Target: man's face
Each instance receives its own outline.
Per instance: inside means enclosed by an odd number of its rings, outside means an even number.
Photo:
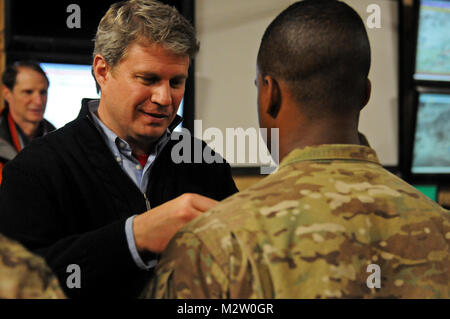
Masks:
[[[152,143],[161,137],[175,117],[185,91],[185,84],[188,73],[189,57],[174,54],[158,44],[150,44],[134,43],[129,46],[125,57],[113,68],[109,68],[102,84],[102,93],[99,111],[102,121],[120,137],[129,142],[136,142]]]
[[[7,87],[3,87],[3,91],[5,99],[8,103],[11,114],[15,122],[20,125],[24,123],[38,123],[43,120],[44,113],[46,108],[48,84],[44,76],[37,72],[29,68],[23,67],[19,67],[15,85],[11,91]]]

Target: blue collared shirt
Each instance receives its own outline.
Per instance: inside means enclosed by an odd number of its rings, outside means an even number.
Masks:
[[[100,132],[113,155],[116,161],[141,191],[146,202],[148,211],[151,207],[150,203],[145,195],[152,166],[156,158],[161,152],[170,139],[171,134],[168,129],[158,141],[155,146],[152,153],[150,154],[144,167],[139,162],[132,154],[132,150],[129,144],[124,140],[119,137],[100,120],[96,114],[98,107],[98,103],[90,103],[89,110],[96,126]],[[137,214],[127,219],[125,226],[125,231],[129,249],[132,256],[137,266],[144,270],[148,270],[156,266],[158,260],[151,260],[146,264],[142,259],[137,250],[135,240],[133,228],[133,221]]]

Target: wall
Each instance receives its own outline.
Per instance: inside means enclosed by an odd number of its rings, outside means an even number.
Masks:
[[[365,11],[370,4],[375,3],[379,5],[381,9],[381,29],[375,29],[366,28],[368,32],[369,38],[371,44],[372,62],[369,78],[372,83],[372,96],[367,106],[362,110],[360,120],[359,130],[366,135],[372,147],[376,150],[383,165],[390,166],[394,166],[398,165],[399,156],[399,124],[398,112],[399,108],[399,78],[398,13],[398,7],[396,1],[388,0],[377,1],[369,0],[345,0],[351,6],[360,14],[364,21],[371,15]]]
[[[256,108],[256,90],[254,83],[256,68],[256,55],[263,32],[276,15],[295,1],[283,0],[274,1],[270,0],[196,0],[196,23],[198,35],[201,42],[201,49],[196,61],[196,119],[203,119],[203,128],[216,127],[225,132],[225,128],[250,127],[258,127]],[[368,29],[373,55],[373,60],[370,76],[373,86],[373,93],[371,101],[361,114],[360,129],[368,138],[372,146],[376,149],[383,164],[389,166],[398,165],[398,67],[397,20],[396,1],[388,0],[348,0],[347,2],[366,20],[369,15],[366,11],[367,6],[373,2],[381,6],[382,24],[381,29]]]

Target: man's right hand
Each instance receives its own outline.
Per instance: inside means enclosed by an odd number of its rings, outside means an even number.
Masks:
[[[209,198],[196,194],[184,194],[176,198],[163,204],[140,215],[135,217],[133,224],[134,235],[136,244],[138,251],[149,251],[157,254],[162,253],[174,235],[179,230],[189,222],[204,212],[215,206],[218,202]]]

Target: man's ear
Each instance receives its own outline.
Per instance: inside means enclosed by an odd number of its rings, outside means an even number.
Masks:
[[[108,74],[109,70],[109,67],[104,57],[100,55],[96,55],[94,58],[93,65],[93,72],[97,82],[98,83],[101,88],[107,79]]]
[[[263,80],[263,84],[266,88],[267,92],[267,97],[269,102],[267,112],[274,120],[278,115],[281,108],[281,94],[280,87],[277,81],[277,80],[272,77],[267,75],[268,76],[264,76]]]
[[[4,85],[2,85],[2,93],[4,100],[5,100],[9,103],[10,103],[11,95],[12,93],[10,89]]]
[[[368,103],[370,99],[371,95],[371,90],[372,86],[371,85],[371,81],[368,79],[367,78],[366,85],[366,93],[364,101],[363,99],[363,104],[361,105],[361,109],[363,109]]]

